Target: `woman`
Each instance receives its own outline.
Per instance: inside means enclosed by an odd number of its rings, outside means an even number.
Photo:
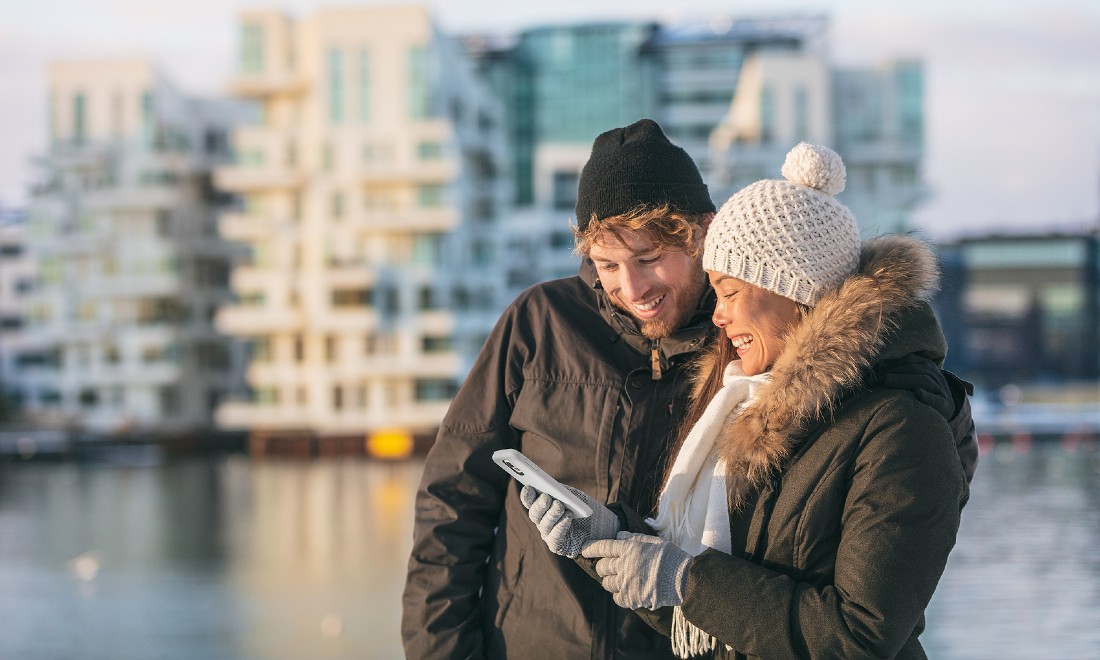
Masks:
[[[924,627],[924,613],[955,542],[974,457],[958,447],[950,422],[961,407],[939,368],[947,347],[928,302],[939,275],[931,249],[912,237],[897,236],[860,243],[852,213],[832,197],[844,188],[845,166],[832,150],[803,143],[789,153],[781,171],[786,179],[758,181],[732,196],[718,212],[706,236],[703,263],[719,299],[712,319],[723,334],[699,366],[690,430],[678,451],[660,498],[656,518],[644,521],[628,511],[617,516],[598,503],[593,518],[573,521],[551,497],[526,489],[520,495],[552,551],[595,560],[595,573],[620,606],[634,609],[671,637],[674,651],[685,658],[713,651],[717,657],[925,657],[918,638]]]

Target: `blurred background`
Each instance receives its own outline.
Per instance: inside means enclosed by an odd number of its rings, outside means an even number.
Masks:
[[[717,204],[749,181],[776,176],[785,153],[801,139],[834,147],[848,164],[847,203],[867,235],[912,230],[935,244],[945,276],[935,305],[951,345],[947,367],[972,382],[982,456],[956,549],[929,610],[925,646],[936,658],[1100,658],[1100,214],[1100,7],[1091,1],[718,3],[712,0],[521,3],[455,0],[413,3],[197,0],[169,5],[121,0],[56,0],[0,10],[0,135],[0,658],[402,658],[398,625],[416,485],[437,425],[497,316],[523,287],[578,271],[569,228],[580,169],[597,133],[650,116],[697,161]]]

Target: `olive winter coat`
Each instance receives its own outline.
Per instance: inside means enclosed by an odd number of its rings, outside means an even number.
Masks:
[[[924,613],[954,545],[976,457],[968,406],[954,394],[940,369],[947,344],[927,301],[939,280],[933,252],[916,238],[897,236],[865,242],[859,273],[820,301],[796,328],[756,400],[730,423],[718,447],[730,467],[732,556],[710,549],[695,558],[690,566],[682,609],[686,619],[719,640],[717,657],[804,658],[924,658],[918,636],[924,628]],[[670,609],[646,616],[655,626],[668,632]],[[711,351],[703,362],[699,382],[717,365]],[[955,433],[949,423],[966,425]]]
[[[580,489],[602,502],[620,500],[645,513],[652,509],[677,423],[686,407],[690,388],[687,366],[712,333],[713,294],[708,289],[688,326],[669,338],[654,342],[639,335],[634,321],[612,310],[587,261],[579,276],[537,285],[526,291],[504,312],[447,413],[426,463],[416,502],[415,536],[403,602],[402,634],[408,658],[672,658],[670,642],[630,612],[623,610],[572,561],[550,553],[518,498],[518,485],[490,461],[492,452],[502,448],[517,448],[560,481]]]

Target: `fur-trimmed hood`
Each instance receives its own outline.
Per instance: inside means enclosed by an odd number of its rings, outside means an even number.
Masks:
[[[842,397],[860,386],[878,361],[918,352],[942,364],[947,345],[927,303],[939,284],[939,272],[932,248],[915,237],[900,235],[867,240],[862,247],[859,271],[834,291],[821,298],[788,337],[786,348],[772,367],[770,381],[762,387],[756,399],[728,425],[718,444],[720,455],[729,466],[734,502],[739,505],[746,494],[758,488],[792,453],[807,431],[822,422],[827,422]],[[712,370],[719,368],[716,349],[701,357],[695,385],[697,395]]]

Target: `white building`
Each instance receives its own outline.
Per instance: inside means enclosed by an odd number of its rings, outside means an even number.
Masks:
[[[40,282],[28,301],[27,332],[39,347],[41,359],[23,371],[41,387],[29,405],[43,421],[108,433],[181,434],[211,430],[215,407],[227,391],[237,387],[241,352],[235,342],[215,332],[211,322],[216,309],[228,299],[228,266],[233,253],[216,233],[216,210],[225,200],[211,186],[211,169],[228,158],[227,135],[232,125],[245,117],[242,105],[187,97],[176,91],[149,60],[61,60],[49,66],[50,149],[40,160],[42,182],[34,189],[28,219],[28,242],[38,262]]]
[[[223,405],[217,418],[224,427],[251,430],[254,437],[312,437],[359,441],[377,432],[428,433],[437,427],[466,368],[497,315],[492,308],[502,286],[495,263],[499,249],[498,215],[507,194],[502,169],[506,154],[499,129],[499,109],[479,85],[461,47],[438,33],[424,8],[403,6],[321,10],[308,18],[294,19],[279,11],[247,11],[240,16],[240,58],[232,92],[259,104],[261,120],[234,133],[237,164],[217,171],[217,186],[240,196],[244,205],[221,219],[222,236],[247,246],[248,256],[233,270],[232,283],[238,302],[219,312],[217,327],[250,342],[249,397]]]
[[[34,397],[37,390],[22,374],[22,365],[36,362],[40,355],[34,351],[29,334],[25,331],[27,298],[32,292],[35,284],[36,270],[34,259],[27,248],[25,216],[20,210],[0,209],[0,398],[0,415],[12,415]]]

